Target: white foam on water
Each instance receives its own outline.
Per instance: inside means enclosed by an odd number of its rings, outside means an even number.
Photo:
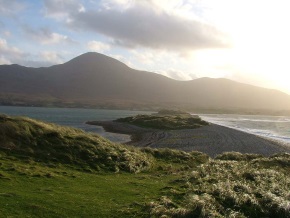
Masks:
[[[235,129],[242,131],[271,139],[277,140],[286,145],[290,147],[290,117],[283,116],[267,116],[257,115],[259,116],[251,115],[230,115],[220,114],[222,115],[216,114],[200,114],[199,116],[203,119],[211,123]]]

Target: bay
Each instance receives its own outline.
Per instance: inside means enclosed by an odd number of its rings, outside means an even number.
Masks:
[[[121,110],[90,109],[70,108],[55,108],[33,107],[26,107],[4,106],[0,106],[0,114],[4,114],[14,116],[25,116],[36,119],[54,123],[60,125],[83,129],[84,131],[96,133],[112,141],[117,142],[124,143],[130,141],[130,135],[112,133],[106,132],[102,127],[85,124],[86,121],[92,121],[96,120],[99,121],[110,120],[114,120],[119,118],[131,116],[139,114],[149,114],[153,112],[143,111]]]

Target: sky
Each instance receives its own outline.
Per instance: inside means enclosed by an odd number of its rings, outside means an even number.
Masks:
[[[163,0],[0,0],[0,64],[18,64],[31,67],[44,67],[63,63],[81,54],[92,51],[101,53],[117,59],[135,69],[149,71],[161,74],[177,80],[189,80],[202,77],[227,78],[240,82],[268,88],[277,89],[290,94],[290,24],[290,1],[285,0]]]

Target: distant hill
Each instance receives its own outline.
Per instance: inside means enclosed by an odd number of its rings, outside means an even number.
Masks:
[[[24,105],[57,106],[88,107],[150,109],[161,108],[177,108],[191,110],[210,110],[212,109],[224,111],[239,110],[249,111],[254,110],[290,110],[290,96],[280,91],[262,88],[236,82],[226,79],[220,79],[202,78],[189,81],[177,81],[158,74],[142,71],[135,70],[130,68],[121,62],[110,57],[97,53],[86,53],[75,58],[63,64],[48,67],[38,68],[32,68],[15,65],[0,65],[0,104],[5,105]]]

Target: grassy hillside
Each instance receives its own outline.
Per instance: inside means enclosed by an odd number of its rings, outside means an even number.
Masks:
[[[213,159],[200,152],[186,152],[168,149],[134,148],[110,142],[96,135],[86,133],[80,130],[55,125],[22,117],[12,117],[0,115],[0,214],[4,217],[289,217],[290,211],[290,176],[290,154],[281,154],[266,158],[260,155],[233,153],[227,153],[220,155]]]
[[[188,129],[192,129],[201,127],[207,125],[209,125],[209,123],[203,120],[199,117],[195,115],[195,116],[192,115],[188,113],[180,111],[168,110],[162,110],[158,112],[159,113],[148,115],[138,115],[130,117],[117,119],[116,122],[122,122],[131,124],[142,127],[149,128],[167,130]]]
[[[136,172],[146,169],[150,166],[152,160],[137,149],[113,143],[95,134],[88,134],[81,130],[52,124],[23,117],[12,117],[0,115],[0,150],[9,155],[22,159],[30,160],[52,164],[57,163],[65,164],[81,170],[96,171],[102,170]]]

